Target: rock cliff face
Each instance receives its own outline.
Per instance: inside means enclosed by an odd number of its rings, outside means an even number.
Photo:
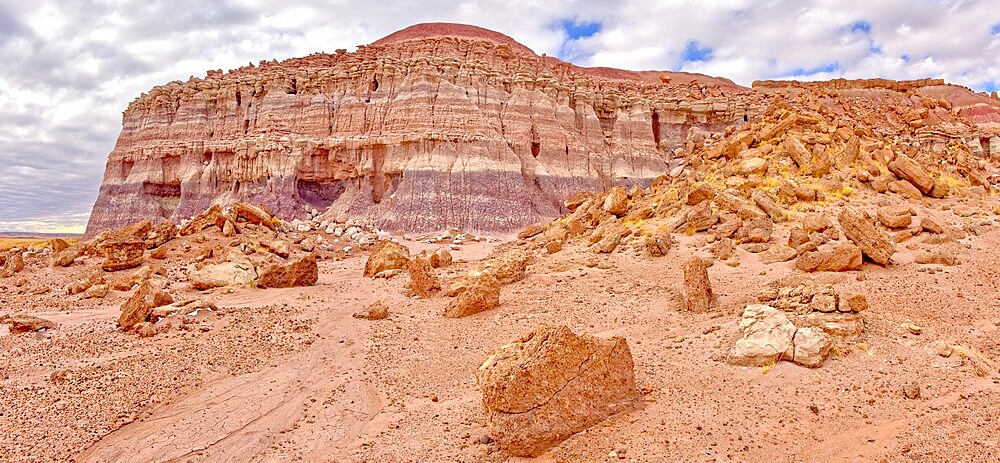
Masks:
[[[935,79],[899,82],[878,79],[813,83],[774,81],[756,82],[752,91],[724,79],[683,73],[637,72],[605,68],[584,68],[539,55],[504,35],[472,26],[436,23],[411,26],[348,54],[345,50],[279,62],[271,61],[157,87],[132,102],[123,114],[123,129],[107,163],[105,177],[87,229],[88,236],[142,219],[180,221],[211,206],[242,201],[262,204],[284,220],[298,217],[305,208],[370,219],[382,230],[425,232],[454,227],[477,232],[504,233],[566,212],[561,201],[578,190],[601,191],[616,185],[647,184],[691,158],[698,150],[789,100],[808,98],[844,118],[862,121],[879,140],[942,152],[958,142],[979,158],[1000,156],[1000,101]]]
[[[87,235],[149,217],[178,221],[217,203],[244,201],[263,204],[282,218],[296,218],[306,207],[372,219],[385,230],[430,231],[453,227],[476,231],[505,232],[562,212],[561,200],[577,190],[602,190],[616,184],[646,184],[667,170],[673,155],[682,151],[693,126],[715,133],[760,111],[764,104],[753,104],[749,90],[722,79],[680,73],[634,72],[600,68],[583,68],[541,56],[501,34],[475,27],[450,24],[426,24],[407,28],[351,53],[317,54],[278,63],[273,61],[157,87],[132,102],[123,114],[123,129],[108,160],[104,180],[88,226]]]

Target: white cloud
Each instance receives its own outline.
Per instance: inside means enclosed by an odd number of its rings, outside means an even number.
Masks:
[[[814,72],[799,78],[880,77],[902,79],[937,77],[972,87],[988,86],[1000,76],[1000,39],[993,31],[1000,22],[1000,11],[993,2],[970,0],[810,0],[628,0],[617,2],[586,0],[425,1],[417,5],[406,1],[235,0],[83,0],[72,2],[53,0],[0,0],[0,166],[0,228],[63,221],[79,225],[95,199],[105,161],[120,127],[120,114],[128,102],[155,85],[202,75],[209,69],[227,70],[263,60],[282,59],[368,43],[414,23],[436,21],[469,23],[503,32],[541,54],[571,56],[578,64],[633,69],[674,69],[727,77],[745,86],[756,80]],[[600,22],[601,30],[589,37],[573,41],[558,25],[564,22]],[[711,49],[711,60],[686,63],[683,51],[692,42]]]

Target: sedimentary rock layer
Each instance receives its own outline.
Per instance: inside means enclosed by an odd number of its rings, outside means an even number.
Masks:
[[[217,203],[244,201],[264,204],[282,218],[295,218],[303,206],[374,219],[381,229],[427,231],[449,227],[498,232],[515,230],[528,223],[561,214],[561,200],[577,190],[599,190],[615,184],[646,183],[665,172],[674,152],[684,147],[691,126],[717,132],[761,108],[749,104],[748,90],[721,79],[681,73],[641,73],[600,68],[582,68],[538,55],[504,35],[471,26],[432,24],[411,27],[350,53],[320,54],[279,62],[271,61],[157,87],[132,102],[123,115],[123,129],[107,163],[105,178],[88,227],[88,235],[147,217],[178,221]]]

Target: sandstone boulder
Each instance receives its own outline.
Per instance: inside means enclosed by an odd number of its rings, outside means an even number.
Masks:
[[[904,180],[890,181],[887,187],[889,191],[891,191],[905,198],[912,199],[919,199],[923,196],[919,189],[909,182]]]
[[[0,256],[0,278],[7,278],[12,276],[17,273],[21,272],[24,269],[25,265],[23,258],[20,252],[12,252],[5,256]]]
[[[70,284],[67,288],[67,294],[72,295],[82,293],[92,287],[92,286],[105,283],[104,273],[100,270],[95,270],[91,272],[85,277]]]
[[[60,252],[54,253],[51,259],[51,263],[53,267],[67,267],[73,264],[76,258],[82,256],[87,246],[83,243],[77,243],[72,245]]]
[[[263,226],[273,231],[275,228],[270,214],[262,208],[245,203],[238,203],[233,205],[232,210],[233,215],[237,220],[243,219],[252,224]]]
[[[364,276],[373,277],[386,270],[405,269],[409,262],[410,254],[409,249],[402,245],[391,241],[382,241],[373,248],[365,266]]]
[[[536,456],[569,437],[619,412],[631,409],[638,404],[639,394],[635,384],[632,355],[626,341],[620,337],[605,339],[576,335],[565,326],[557,327],[543,325],[514,343],[502,346],[490,355],[477,371],[477,380],[483,395],[483,403],[490,435],[504,452],[516,456]]]
[[[22,314],[8,317],[4,317],[0,318],[0,323],[5,323],[9,325],[10,332],[14,334],[18,334],[56,329],[57,325],[50,321],[34,316]]]
[[[221,207],[217,205],[213,205],[207,210],[196,216],[180,229],[179,234],[185,236],[200,232],[214,225],[219,226],[220,230],[224,224],[224,220]]]
[[[846,237],[853,242],[861,249],[862,253],[874,262],[882,266],[887,265],[895,250],[895,244],[881,229],[877,228],[867,214],[853,206],[844,206],[838,217],[838,221]]]
[[[761,175],[767,172],[768,168],[768,163],[765,159],[758,157],[751,157],[741,161],[738,166],[737,170],[740,175],[747,176],[753,174],[759,174]]]
[[[93,285],[84,292],[83,299],[94,298],[102,298],[106,297],[109,293],[109,286],[104,284],[97,285]]]
[[[915,256],[915,262],[919,264],[935,264],[947,266],[959,265],[959,260],[956,254],[952,249],[944,248],[932,249],[934,250],[922,251]]]
[[[167,221],[157,225],[147,232],[145,236],[145,242],[148,249],[153,249],[158,248],[170,240],[176,237],[179,230],[177,226],[171,222]]]
[[[705,260],[698,257],[692,257],[684,263],[684,282],[685,286],[687,310],[694,312],[706,312],[715,305],[716,299],[713,293],[707,270],[709,263]]]
[[[261,271],[256,281],[258,288],[281,288],[307,286],[315,285],[318,280],[318,266],[315,256],[310,255],[271,264]]]
[[[537,223],[528,226],[521,230],[517,235],[518,239],[527,239],[538,235],[546,231],[546,223]]]
[[[281,239],[275,239],[273,240],[266,240],[261,242],[261,247],[274,254],[282,258],[288,258],[291,252],[291,246],[289,242]]]
[[[918,189],[922,194],[928,194],[934,186],[935,180],[926,173],[919,163],[918,163],[904,154],[897,154],[894,160],[888,164],[889,170],[898,177],[906,180]]]
[[[624,187],[619,186],[611,189],[607,195],[603,203],[602,208],[604,211],[619,217],[624,216],[628,211],[629,204],[628,201],[628,195]]]
[[[99,247],[100,252],[106,257],[102,265],[102,269],[110,272],[137,267],[142,265],[143,255],[147,246],[145,241],[112,241],[102,243]]]
[[[719,222],[720,217],[712,210],[710,201],[702,201],[687,211],[684,217],[673,227],[674,231],[685,229],[694,232],[703,231],[707,230]]]
[[[657,228],[645,238],[646,249],[649,255],[653,257],[659,257],[666,256],[672,244],[672,240],[669,231],[663,226]]]
[[[842,243],[815,251],[803,253],[796,261],[796,269],[807,272],[838,272],[854,270],[860,270],[862,267],[862,252],[860,248],[850,243]]]
[[[765,264],[770,264],[784,262],[794,259],[798,253],[794,248],[782,245],[773,245],[766,251],[759,254],[760,261]]]
[[[832,337],[820,329],[809,327],[798,328],[794,335],[793,341],[793,354],[792,361],[797,364],[812,368],[817,368],[821,366],[828,356],[833,346],[833,341]]]
[[[787,216],[787,212],[776,203],[774,199],[769,194],[762,190],[756,190],[750,195],[755,204],[762,210],[775,222],[781,222],[785,220]]]
[[[229,261],[216,264],[209,264],[198,270],[191,272],[188,278],[193,288],[199,290],[205,290],[218,287],[233,286],[250,286],[258,276],[253,264],[247,259],[235,253],[231,253]]]
[[[744,199],[728,192],[721,192],[715,196],[714,201],[717,206],[721,209],[736,214],[741,220],[749,220],[766,216],[762,211],[755,206]]]
[[[121,313],[117,323],[126,331],[139,323],[146,321],[154,308],[169,304],[174,300],[165,290],[167,283],[166,279],[161,278],[149,279],[137,289],[121,307]]]
[[[810,166],[810,162],[812,155],[799,139],[794,137],[788,137],[782,144],[783,150],[795,163],[803,174],[807,174],[811,173]]]
[[[585,203],[594,199],[593,193],[583,191],[585,192],[578,192],[570,195],[564,202],[564,206],[571,212],[575,211],[579,207]]]
[[[792,359],[794,355],[794,346],[793,341],[796,330],[795,326],[781,311],[766,305],[754,304],[746,307],[739,322],[741,336],[731,348],[727,358],[727,362],[734,365],[747,366],[763,366],[772,365],[783,359]]]
[[[530,253],[522,251],[511,251],[502,253],[487,260],[484,271],[491,274],[503,285],[511,284],[522,280],[527,277],[526,270],[528,263],[533,259]]]
[[[444,313],[444,317],[457,318],[472,315],[499,307],[500,287],[500,283],[492,273],[483,273],[477,276],[469,278],[465,281],[461,291],[451,300]]]
[[[371,304],[361,311],[357,312],[351,315],[355,318],[370,320],[382,320],[388,318],[389,312],[388,307],[380,300]]]
[[[879,221],[888,228],[899,229],[908,227],[912,221],[912,213],[911,208],[907,205],[891,205],[878,208],[876,216]]]
[[[410,290],[419,297],[424,298],[432,296],[441,289],[441,284],[432,267],[428,260],[421,256],[415,256],[408,264],[407,269],[410,279],[406,286]]]
[[[703,202],[712,200],[715,196],[715,191],[708,183],[701,183],[690,190],[686,198],[686,204],[693,206]]]
[[[452,264],[452,257],[449,251],[443,248],[439,248],[432,253],[428,256],[428,260],[432,267],[436,268],[446,267]]]

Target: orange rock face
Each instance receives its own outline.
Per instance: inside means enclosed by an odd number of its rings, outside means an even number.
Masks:
[[[750,91],[723,79],[688,74],[642,73],[601,68],[584,68],[537,55],[507,36],[471,26],[432,24],[411,27],[350,53],[317,54],[278,63],[273,61],[156,87],[132,102],[123,114],[123,129],[108,160],[104,180],[87,230],[90,235],[146,218],[178,222],[219,203],[245,202],[264,205],[282,219],[295,218],[304,206],[373,219],[382,230],[435,230],[454,227],[466,230],[511,231],[565,212],[562,201],[577,190],[600,190],[618,184],[647,184],[668,169],[673,152],[685,147],[690,126],[717,132],[764,107],[749,104]]]

